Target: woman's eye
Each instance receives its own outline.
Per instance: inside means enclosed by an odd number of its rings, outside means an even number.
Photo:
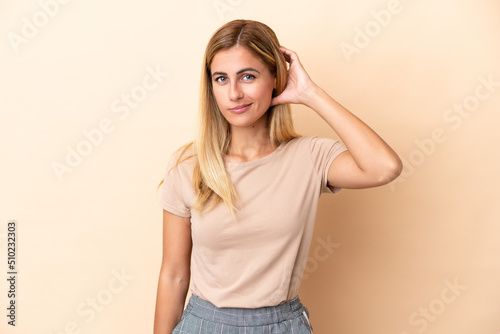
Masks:
[[[244,75],[243,78],[245,80],[251,80],[255,78],[255,76],[250,74],[246,74],[248,75]]]
[[[226,80],[226,78],[224,77],[219,77],[214,80],[219,83],[224,83]]]

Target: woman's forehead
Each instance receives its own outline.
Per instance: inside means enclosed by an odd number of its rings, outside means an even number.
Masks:
[[[239,71],[243,68],[250,67],[257,69],[257,70],[267,68],[263,61],[252,52],[246,48],[240,46],[236,46],[228,49],[222,50],[216,53],[212,60],[210,68],[212,73],[215,72],[235,73]]]

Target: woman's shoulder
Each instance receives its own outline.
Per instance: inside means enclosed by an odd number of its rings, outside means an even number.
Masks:
[[[316,141],[326,139],[317,136],[309,135],[304,135],[306,136],[301,136],[295,137],[289,140],[286,144],[288,146],[294,147],[293,146],[299,147],[297,146],[303,147],[307,147]]]
[[[320,137],[313,135],[304,136],[296,137],[288,141],[285,146],[287,148],[284,150],[291,152],[290,154],[296,154],[309,153],[313,154],[318,151],[322,151],[327,150],[341,146],[341,143],[337,140],[330,138],[324,137]]]
[[[168,163],[169,167],[175,167],[180,166],[184,168],[192,167],[195,160],[194,150],[192,142],[180,147],[174,151],[171,155]]]
[[[338,141],[336,140],[331,138],[315,136],[316,135],[308,135],[304,136],[301,136],[292,138],[292,139],[288,142],[295,145],[312,145],[315,143],[324,143],[322,142],[334,143]]]

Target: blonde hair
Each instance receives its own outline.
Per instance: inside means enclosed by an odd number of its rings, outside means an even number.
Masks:
[[[222,26],[213,34],[208,43],[204,54],[201,79],[200,96],[200,105],[197,131],[195,141],[184,146],[179,149],[179,156],[174,168],[181,162],[192,157],[194,158],[193,185],[196,197],[192,207],[201,212],[206,209],[210,209],[222,201],[227,205],[233,215],[237,209],[235,204],[238,197],[225,167],[224,158],[228,151],[231,140],[230,126],[220,111],[213,92],[210,66],[215,55],[220,51],[237,46],[245,47],[265,63],[272,75],[276,77],[276,88],[273,92],[273,97],[278,96],[285,88],[287,80],[287,63],[280,49],[280,44],[273,30],[263,23],[250,20],[234,20]],[[281,104],[269,108],[267,116],[270,141],[276,147],[283,143],[300,136],[294,131],[290,106],[289,104]],[[185,154],[188,150],[193,152],[189,155]]]

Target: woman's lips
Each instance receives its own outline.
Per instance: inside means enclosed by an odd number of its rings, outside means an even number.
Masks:
[[[251,102],[250,104],[248,104],[237,106],[233,108],[229,109],[232,113],[240,114],[244,112],[250,108],[252,104]]]

